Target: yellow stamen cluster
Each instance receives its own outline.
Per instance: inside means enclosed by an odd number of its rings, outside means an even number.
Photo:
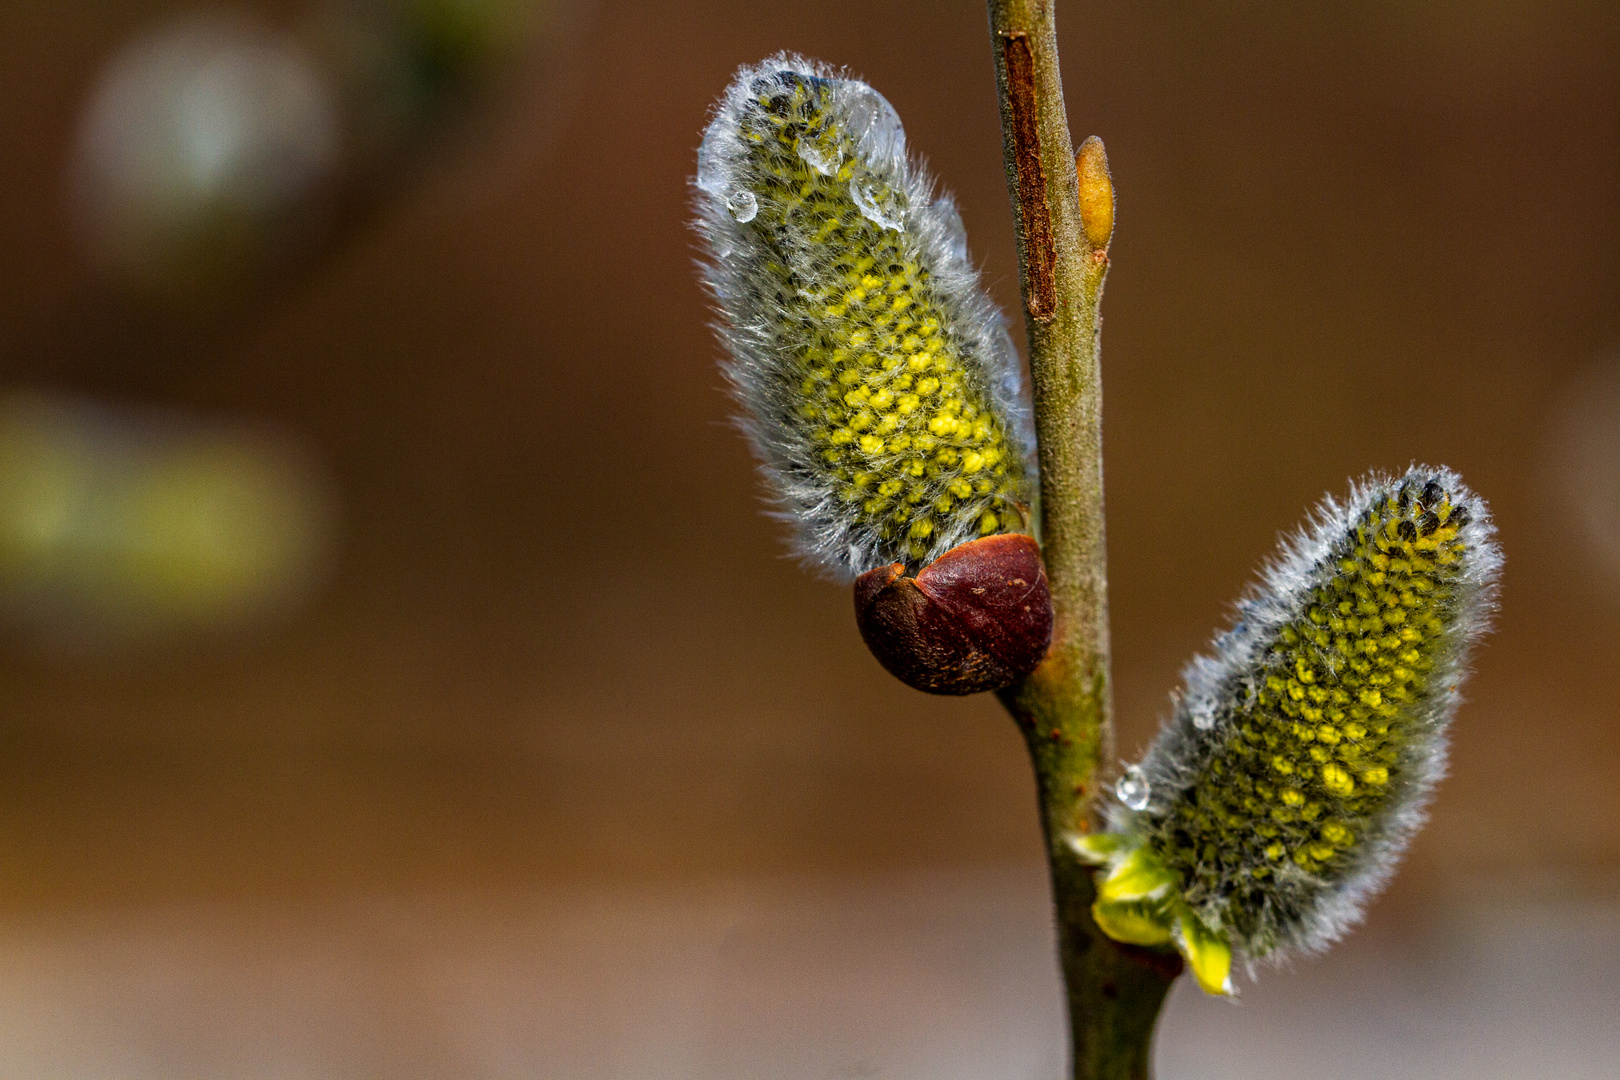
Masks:
[[[1449,690],[1429,684],[1437,652],[1445,648],[1466,544],[1459,535],[1469,516],[1433,481],[1418,494],[1405,486],[1368,510],[1332,560],[1337,571],[1321,581],[1299,620],[1280,628],[1263,661],[1251,699],[1235,708],[1224,744],[1209,758],[1201,775],[1155,827],[1157,849],[1167,865],[1183,875],[1185,895],[1195,903],[1209,898],[1228,908],[1227,922],[1244,938],[1260,929],[1254,916],[1277,892],[1267,881],[1289,865],[1306,875],[1330,874],[1355,853],[1356,841],[1388,804],[1391,781],[1399,778],[1414,705],[1429,694]]]

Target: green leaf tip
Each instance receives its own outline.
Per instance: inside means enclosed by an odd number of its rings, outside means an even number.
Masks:
[[[1138,901],[1149,900],[1164,896],[1171,888],[1179,884],[1177,876],[1163,864],[1155,852],[1145,846],[1138,846],[1112,861],[1108,871],[1099,884],[1099,897],[1105,901]]]
[[[1231,995],[1235,993],[1231,982],[1232,948],[1224,933],[1207,927],[1183,900],[1180,875],[1165,865],[1159,855],[1139,838],[1120,833],[1100,833],[1069,838],[1069,846],[1084,860],[1103,867],[1097,873],[1097,898],[1092,907],[1092,917],[1100,929],[1115,941],[1145,947],[1173,947],[1183,956],[1200,987],[1210,994]]]
[[[1149,947],[1167,945],[1173,940],[1170,923],[1162,905],[1144,901],[1109,901],[1099,900],[1093,903],[1092,911],[1093,919],[1108,936],[1123,943]]]
[[[1177,912],[1174,930],[1174,941],[1201,989],[1212,995],[1235,996],[1235,991],[1231,978],[1233,950],[1225,935],[1211,930],[1190,910],[1182,907]]]
[[[1140,845],[1140,841],[1122,834],[1105,832],[1086,834],[1069,833],[1064,838],[1066,844],[1081,861],[1089,865],[1097,866],[1106,865],[1117,855],[1121,856]]]

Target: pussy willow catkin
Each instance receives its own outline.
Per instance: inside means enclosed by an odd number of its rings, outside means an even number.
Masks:
[[[1020,402],[1018,361],[1001,316],[977,284],[958,211],[921,168],[907,160],[903,127],[889,103],[868,85],[801,58],[783,54],[741,70],[715,109],[699,154],[696,227],[708,250],[702,273],[719,309],[718,329],[730,357],[726,369],[778,510],[796,526],[796,549],[830,575],[843,580],[897,561],[914,570],[966,540],[1023,527],[1032,489],[1027,415]]]
[[[1485,631],[1501,559],[1484,503],[1446,469],[1414,468],[1399,478],[1374,476],[1355,486],[1346,502],[1326,501],[1301,533],[1288,541],[1237,610],[1236,624],[1188,667],[1173,716],[1142,761],[1123,777],[1107,834],[1071,839],[1080,854],[1107,865],[1094,912],[1105,932],[1142,945],[1175,941],[1208,991],[1228,990],[1232,956],[1255,960],[1292,950],[1318,950],[1345,932],[1389,876],[1444,769],[1445,730],[1457,703],[1470,645]]]

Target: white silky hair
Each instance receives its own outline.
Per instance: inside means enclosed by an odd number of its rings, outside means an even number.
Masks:
[[[1273,907],[1258,913],[1262,932],[1232,945],[1248,960],[1284,961],[1291,955],[1321,952],[1360,922],[1365,904],[1388,882],[1412,836],[1423,826],[1435,788],[1446,772],[1447,728],[1461,700],[1458,690],[1467,673],[1471,647],[1490,629],[1502,557],[1486,505],[1449,469],[1413,465],[1404,475],[1373,474],[1353,484],[1344,502],[1327,495],[1297,532],[1282,537],[1278,552],[1264,564],[1259,579],[1236,604],[1232,626],[1183,669],[1183,688],[1173,697],[1174,710],[1139,765],[1151,789],[1148,804],[1138,812],[1114,803],[1107,809],[1112,830],[1141,836],[1198,782],[1207,761],[1234,735],[1238,715],[1264,677],[1268,649],[1284,627],[1303,618],[1315,590],[1339,572],[1332,558],[1367,512],[1407,484],[1417,489],[1434,480],[1471,517],[1458,533],[1465,541],[1456,586],[1456,607],[1434,651],[1430,688],[1403,722],[1407,735],[1386,806],[1347,852],[1349,861],[1326,875],[1313,875],[1286,861],[1277,878],[1291,893],[1289,908],[1303,907],[1298,915]],[[1201,913],[1212,926],[1221,924],[1217,907]]]
[[[824,576],[844,583],[871,569],[905,559],[904,539],[884,540],[873,523],[839,498],[832,474],[813,445],[794,368],[795,342],[781,334],[789,313],[776,297],[780,283],[765,269],[769,254],[754,231],[728,207],[728,199],[756,196],[749,183],[749,146],[739,135],[746,112],[765,96],[804,80],[820,80],[831,88],[833,115],[850,132],[858,128],[857,151],[866,165],[906,199],[901,239],[907,254],[929,273],[931,294],[945,317],[944,333],[955,343],[969,386],[1001,417],[1011,451],[1025,470],[1026,483],[1033,494],[1033,431],[1024,394],[1020,362],[1002,314],[979,285],[958,209],[919,162],[907,156],[903,128],[891,105],[869,85],[821,63],[784,52],[740,69],[714,109],[700,147],[694,188],[695,228],[707,249],[699,270],[719,315],[715,327],[728,356],[723,371],[743,412],[738,421],[751,443],[767,485],[774,515],[793,524],[795,553]],[[966,504],[933,535],[926,562],[978,535],[978,511]]]

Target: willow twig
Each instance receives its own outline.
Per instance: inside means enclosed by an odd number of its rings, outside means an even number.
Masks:
[[[1040,470],[1040,538],[1055,611],[1052,650],[1038,669],[999,695],[1027,738],[1034,765],[1054,891],[1062,967],[1067,989],[1074,1080],[1125,1080],[1150,1076],[1152,1032],[1166,993],[1182,966],[1179,956],[1120,944],[1105,936],[1091,920],[1092,869],[1080,863],[1064,838],[1091,830],[1097,791],[1113,760],[1102,458],[1099,308],[1107,267],[1113,208],[1112,189],[1100,141],[1088,140],[1077,163],[1067,123],[1056,46],[1053,0],[988,0],[1002,123],[1005,165],[1016,221],[1021,285],[1027,325]]]

